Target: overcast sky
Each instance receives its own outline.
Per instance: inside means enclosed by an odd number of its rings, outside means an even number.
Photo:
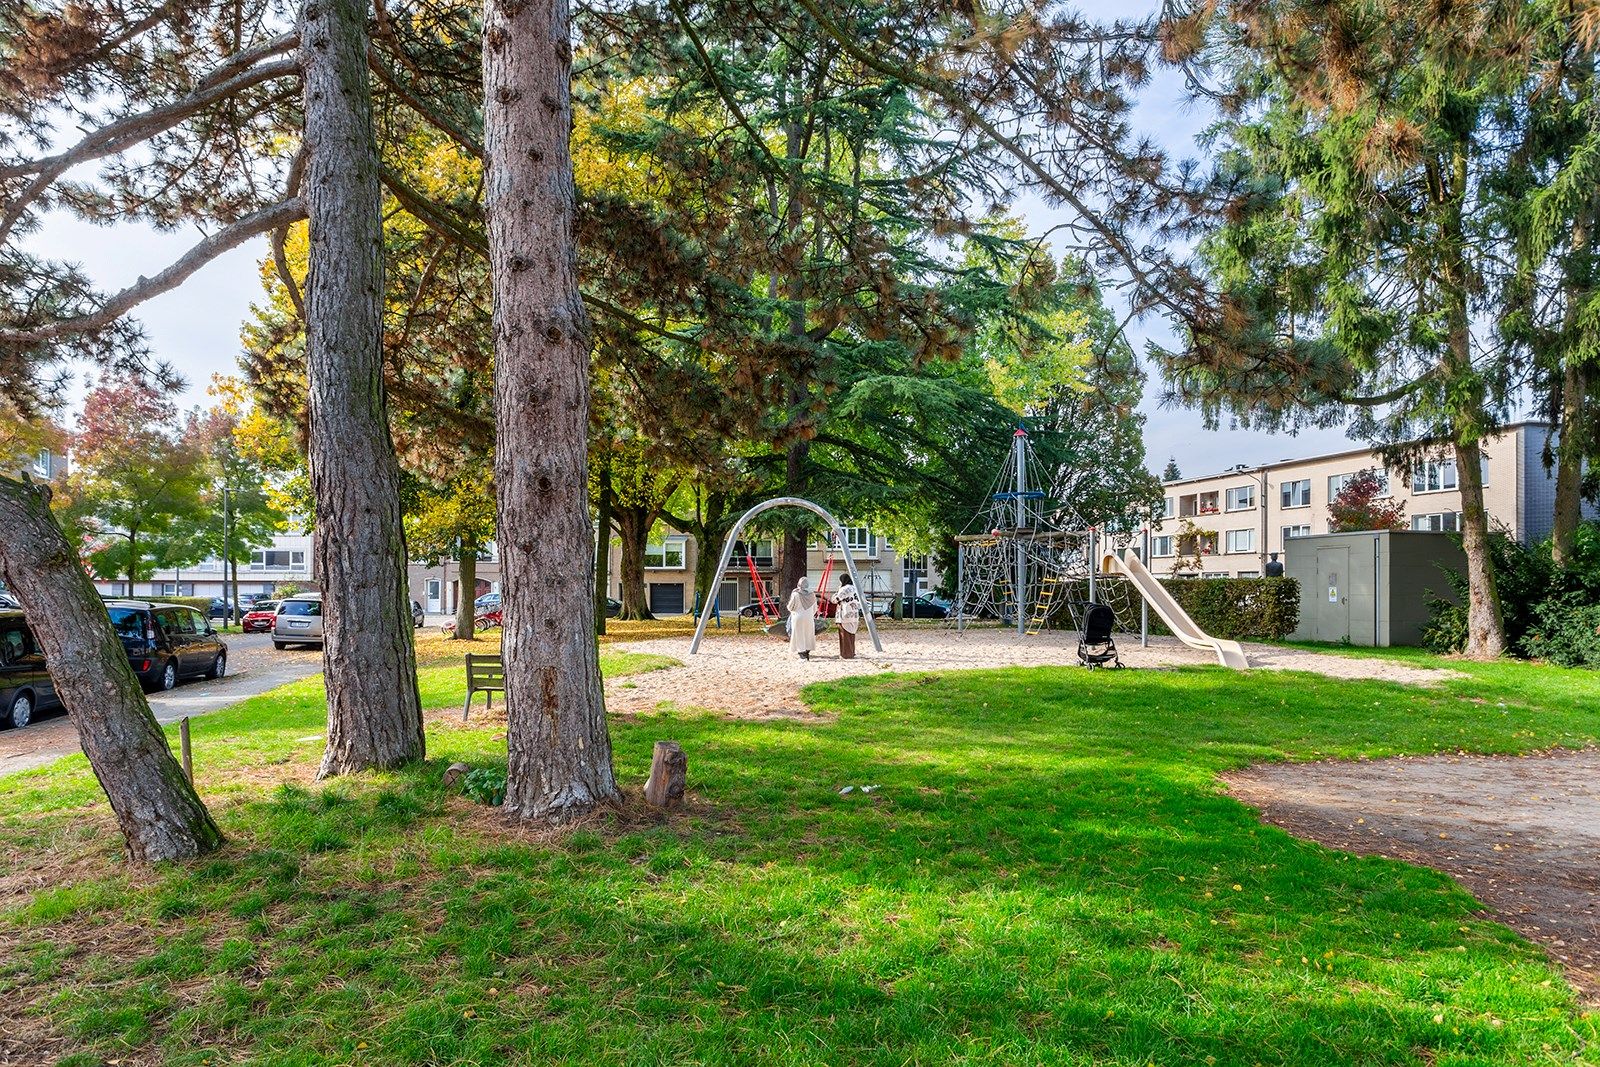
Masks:
[[[189,383],[183,405],[206,403],[205,389],[214,373],[238,373],[239,332],[252,302],[261,298],[258,264],[266,252],[265,238],[239,247],[203,268],[178,289],[142,306],[138,312],[157,355],[173,364]],[[1207,431],[1194,411],[1159,407],[1160,381],[1146,383],[1146,464],[1158,473],[1171,455],[1187,477],[1217,471],[1238,463],[1255,464],[1339,449],[1349,441],[1338,431],[1311,431],[1294,438],[1227,429]],[[201,236],[194,227],[161,234],[139,226],[101,228],[57,216],[51,219],[31,243],[44,253],[80,262],[101,287],[109,292],[159,270]],[[1208,115],[1187,106],[1177,79],[1163,76],[1149,86],[1134,117],[1137,125],[1165,146],[1174,159],[1195,156],[1194,135],[1210,120]],[[1171,337],[1159,319],[1130,324],[1127,337],[1141,355],[1147,339]],[[1027,220],[1040,232],[1066,218],[1036,199],[1021,205]],[[1107,14],[1126,15],[1127,5],[1089,3],[1089,10],[1104,6]],[[1126,457],[1106,456],[1106,462],[1126,462]]]

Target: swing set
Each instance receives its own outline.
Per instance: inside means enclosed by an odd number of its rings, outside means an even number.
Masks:
[[[763,621],[763,626],[768,632],[782,634],[784,631],[776,597],[769,594],[768,588],[758,572],[753,555],[747,550],[745,556],[752,584],[752,590]],[[825,624],[821,609],[827,604],[827,590],[834,565],[835,545],[830,537],[828,555],[815,593],[818,601],[819,609],[817,620],[819,633]]]
[[[857,589],[863,588],[841,526],[830,513],[815,503],[796,497],[780,497],[766,501],[751,508],[734,525],[727,537],[710,588],[717,589],[727,571],[740,536],[749,522],[762,512],[777,507],[797,507],[811,512],[826,522],[831,532],[829,552],[816,593],[820,609],[824,604],[834,565],[835,551],[842,552],[845,567]],[[765,627],[771,632],[781,634],[783,625],[777,604],[755,566],[753,554],[747,550],[745,555],[752,581],[752,588]],[[691,655],[697,652],[716,603],[716,597],[706,597],[689,651]],[[869,609],[862,614],[876,651],[883,651],[872,615]],[[819,609],[818,622],[824,622]]]

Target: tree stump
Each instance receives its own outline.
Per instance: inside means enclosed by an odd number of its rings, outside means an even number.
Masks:
[[[687,762],[685,754],[676,741],[657,741],[654,746],[650,776],[645,787],[645,799],[649,805],[660,808],[674,807],[682,803],[686,787]]]
[[[469,765],[459,762],[453,762],[446,770],[443,780],[445,788],[455,788],[472,769]]]

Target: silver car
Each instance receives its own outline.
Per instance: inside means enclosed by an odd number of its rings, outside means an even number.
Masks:
[[[274,647],[281,650],[293,644],[322,646],[323,640],[322,598],[320,593],[293,595],[282,599],[277,609],[272,630]]]

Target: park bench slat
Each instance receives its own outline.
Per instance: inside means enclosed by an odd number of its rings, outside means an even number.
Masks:
[[[468,653],[465,658],[467,681],[467,691],[463,709],[463,722],[467,720],[474,694],[481,691],[486,693],[486,708],[492,708],[492,694],[496,691],[505,692],[503,660],[499,654],[474,654]]]

